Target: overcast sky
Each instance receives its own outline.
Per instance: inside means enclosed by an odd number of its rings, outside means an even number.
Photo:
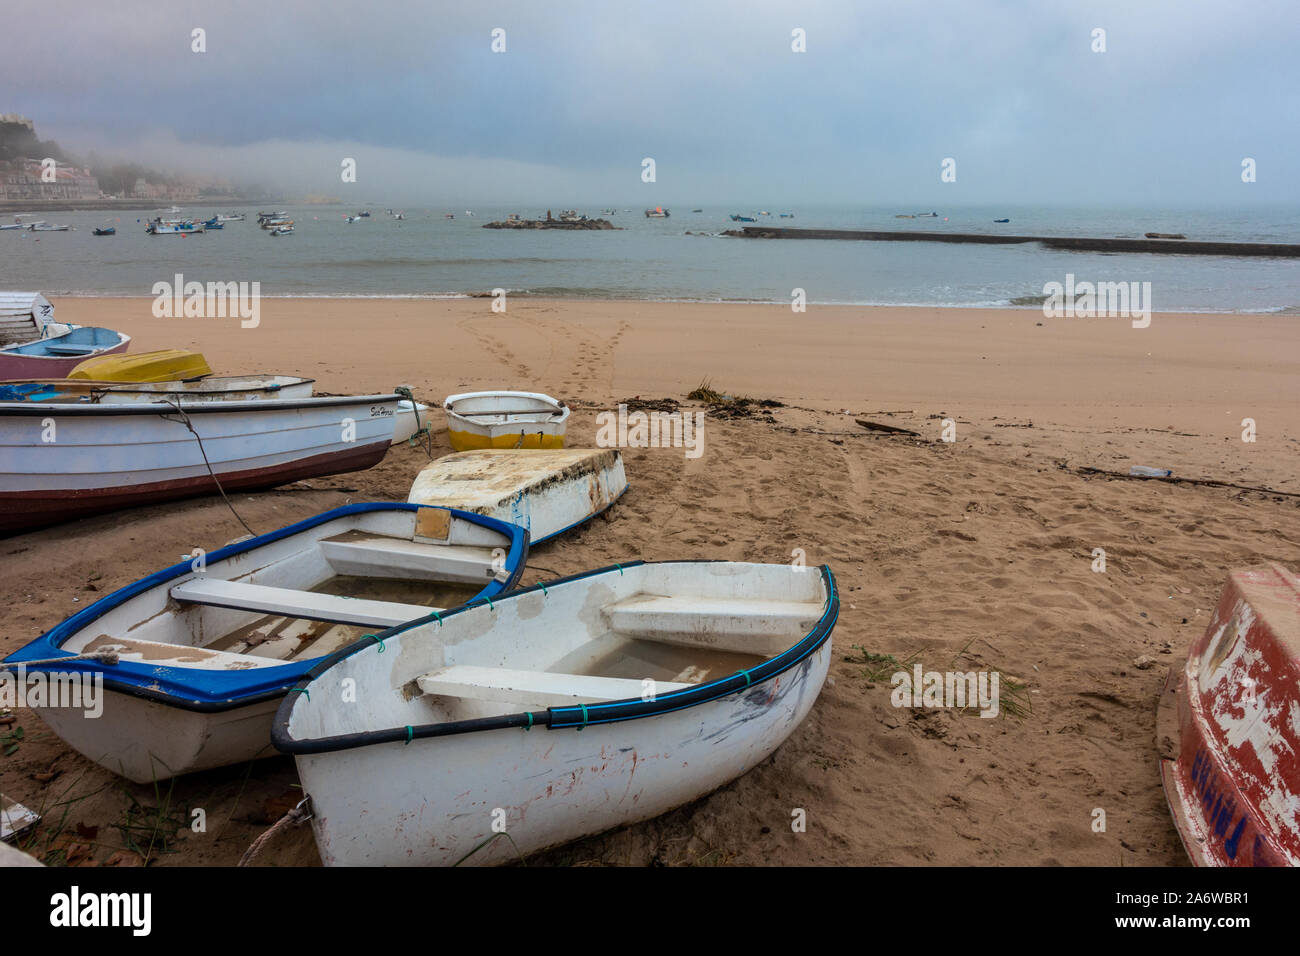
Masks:
[[[81,153],[92,149],[159,167],[215,173],[289,190],[393,202],[520,201],[559,203],[914,203],[1049,202],[1068,203],[1300,201],[1300,0],[1000,0],[822,0],[677,0],[477,3],[310,0],[75,0],[60,4],[3,0],[7,54],[0,59],[0,110],[34,118],[39,134]],[[340,182],[342,158],[357,159],[357,185]],[[1244,157],[1257,160],[1258,182],[1240,182]],[[955,158],[957,182],[940,183],[941,161]],[[655,158],[657,183],[641,182],[642,158]],[[195,27],[206,29],[206,54],[190,51]],[[791,52],[794,28],[806,30],[807,53]],[[505,29],[506,53],[493,53],[491,31]],[[1106,53],[1092,52],[1094,28],[1105,29]]]

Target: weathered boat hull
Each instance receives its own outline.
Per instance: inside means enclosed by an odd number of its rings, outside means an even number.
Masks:
[[[533,545],[540,544],[606,511],[629,487],[620,453],[613,449],[566,449],[562,450],[535,450],[524,453],[500,450],[467,451],[449,455],[428,464],[417,476],[407,497],[409,502],[457,508],[498,518],[525,528]]]
[[[317,844],[325,865],[490,865],[652,817],[698,798],[756,766],[776,749],[811,711],[832,660],[830,637],[839,607],[829,569],[809,569],[796,584],[795,570],[783,567],[682,562],[653,565],[634,563],[504,595],[490,606],[469,605],[439,623],[388,631],[327,659],[299,689],[284,699],[271,731],[277,749],[294,753],[304,790],[310,796]],[[683,574],[695,581],[703,604],[713,596],[780,589],[810,603],[811,614],[788,649],[743,673],[646,696],[646,680],[633,680],[643,697],[602,704],[582,704],[508,715],[473,705],[455,712],[436,695],[405,696],[425,671],[464,661],[493,661],[515,668],[542,664],[541,646],[578,620],[599,628],[605,606],[647,593],[670,594]],[[362,706],[340,710],[334,703],[347,680],[354,680]],[[534,677],[570,680],[547,669]],[[487,648],[469,648],[474,641],[491,642]]]
[[[364,469],[380,462],[391,445],[398,395],[365,396],[186,404],[183,409],[195,432],[167,404],[62,404],[0,403],[0,533],[10,533],[122,508],[218,492],[213,472],[226,490],[265,488],[297,480]]]
[[[1171,670],[1161,700],[1158,723],[1162,781],[1178,833],[1193,863],[1204,866],[1300,865],[1300,580],[1279,565],[1232,573],[1206,633],[1193,645],[1185,663]]]

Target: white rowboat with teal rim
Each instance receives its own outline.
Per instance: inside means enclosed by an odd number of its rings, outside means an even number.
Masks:
[[[812,708],[826,678],[839,603],[830,569],[720,562],[635,562],[532,587],[369,637],[319,663],[282,702],[271,731],[276,749],[294,754],[325,865],[411,865],[494,864],[663,813],[707,794],[762,762],[790,735]]]

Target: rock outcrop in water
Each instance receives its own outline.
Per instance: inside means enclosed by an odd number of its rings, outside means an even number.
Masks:
[[[490,229],[556,229],[579,230],[611,230],[616,229],[609,220],[601,219],[564,220],[559,219],[541,219],[537,220],[509,220],[484,223],[483,228]]]

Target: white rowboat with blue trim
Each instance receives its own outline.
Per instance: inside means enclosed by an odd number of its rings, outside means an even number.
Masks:
[[[830,569],[720,562],[636,562],[529,588],[370,637],[320,663],[282,702],[271,731],[276,748],[295,755],[321,857],[326,865],[410,865],[493,864],[664,813],[712,791],[759,764],[783,742],[812,709],[827,673],[839,603]]]
[[[473,600],[492,598],[515,583],[526,562],[527,536],[522,529],[478,515],[395,503],[364,503],[346,506],[205,555],[201,553],[104,597],[7,658],[12,667],[27,661],[55,661],[29,670],[65,676],[72,672],[104,681],[98,707],[32,706],[57,735],[89,759],[138,783],[274,755],[270,742],[271,719],[281,698],[317,661],[363,636]],[[83,660],[61,664],[59,658],[95,653],[116,655],[116,661]]]

